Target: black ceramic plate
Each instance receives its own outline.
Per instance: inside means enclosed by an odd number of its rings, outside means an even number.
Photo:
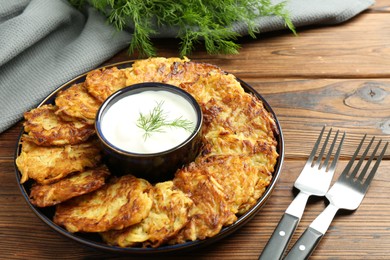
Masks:
[[[168,245],[155,248],[124,248],[115,246],[111,246],[103,242],[98,234],[71,233],[56,224],[52,221],[55,209],[54,207],[43,208],[39,208],[31,204],[29,200],[29,196],[32,180],[20,185],[21,174],[15,164],[17,183],[27,203],[35,214],[45,223],[50,227],[61,234],[71,239],[91,247],[103,250],[117,253],[140,254],[149,254],[173,252],[184,251],[194,249],[203,246],[209,245],[229,235],[245,224],[256,215],[269,198],[274,188],[281,171],[284,155],[284,141],[281,127],[274,112],[262,96],[249,85],[243,81],[239,80],[245,91],[251,93],[259,98],[263,103],[266,110],[274,116],[277,126],[276,138],[278,142],[277,150],[279,157],[275,166],[275,170],[272,181],[264,193],[253,207],[244,214],[238,217],[237,221],[231,225],[222,229],[218,234],[213,237],[202,240],[198,240],[175,245]],[[74,84],[85,81],[86,74],[83,74],[68,82],[61,86],[44,99],[38,106],[46,104],[53,104],[57,93],[60,91],[68,88]],[[133,62],[121,62],[104,67],[111,67],[115,66],[119,68],[123,68],[131,66]],[[21,146],[19,142],[24,130],[22,129],[17,143],[17,147],[15,153],[15,160],[21,150]]]

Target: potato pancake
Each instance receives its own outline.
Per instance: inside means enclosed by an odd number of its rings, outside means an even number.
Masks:
[[[55,146],[49,147],[39,146],[31,142],[24,140],[22,143],[22,148],[20,153],[16,160],[16,164],[22,175],[21,184],[31,178],[40,184],[48,184],[53,183],[67,176],[72,173],[82,171],[89,167],[96,167],[101,160],[100,147],[96,141],[92,141],[77,145]]]
[[[192,83],[197,82],[200,78],[204,78],[213,73],[218,74],[224,74],[226,73],[216,66],[209,64],[205,63],[185,62],[176,62],[171,66],[171,71],[162,81],[168,84],[179,86],[186,83]]]
[[[108,97],[116,91],[127,86],[126,79],[127,81],[127,75],[133,68],[121,69],[121,70],[115,67],[106,69],[104,68],[92,71],[87,74],[85,82],[85,86],[89,93],[90,94],[101,103],[105,101]]]
[[[61,118],[67,121],[71,120],[72,121],[76,119],[84,121],[92,126],[95,122],[96,114],[101,104],[97,99],[90,95],[84,86],[84,83],[78,83],[80,84],[75,84],[69,88],[58,93],[55,100],[55,103],[58,108],[56,112]]]
[[[205,138],[204,147],[202,152],[204,156],[209,155],[226,155],[230,154],[241,155],[250,155],[252,158],[254,163],[264,165],[266,168],[268,173],[271,174],[274,170],[274,166],[276,162],[275,156],[277,155],[276,146],[272,143],[267,142],[258,140],[251,140],[252,138],[247,139],[240,136],[236,134],[228,133],[221,134],[221,132],[215,131],[207,133],[208,138]],[[210,138],[210,136],[217,137],[215,138]]]
[[[173,181],[174,185],[185,193],[193,200],[194,204],[189,212],[190,222],[168,243],[183,243],[189,240],[193,241],[197,239],[203,239],[214,236],[219,233],[222,227],[232,224],[237,218],[235,214],[230,209],[223,188],[212,176],[208,175],[206,170],[201,167],[197,168],[192,162],[188,167],[178,171]]]
[[[53,221],[59,225],[63,226],[70,232],[103,232],[114,229],[122,229],[139,223],[148,216],[152,206],[152,187],[150,183],[145,180],[129,175],[118,178],[114,177],[102,188],[95,191],[72,199],[57,205],[56,212]]]
[[[232,75],[228,75],[217,73],[211,73],[205,78],[201,77],[197,82],[189,84],[182,84],[181,87],[196,97],[202,108],[204,123],[203,127],[204,147],[202,154],[203,156],[212,155],[227,155],[231,154],[242,155],[250,155],[256,159],[257,163],[264,164],[270,175],[274,170],[274,166],[278,157],[276,150],[277,143],[273,134],[276,128],[275,122],[271,115],[265,110],[261,101],[257,98],[249,94],[244,92],[238,81]]]
[[[94,126],[81,121],[65,121],[55,114],[58,108],[57,106],[48,104],[34,109],[24,114],[25,120],[24,125],[24,129],[28,134],[23,136],[23,139],[33,142],[40,146],[49,146],[56,145],[58,146],[79,144],[86,141],[89,137],[95,133]]]
[[[224,198],[229,208],[229,210],[235,214],[239,214],[243,213],[241,209],[250,207],[256,202],[259,197],[255,190],[256,185],[259,183],[264,183],[269,184],[272,177],[264,167],[255,166],[252,161],[252,157],[247,155],[216,155],[212,156],[202,157],[189,167],[182,171],[198,171],[213,178],[223,190]]]
[[[157,247],[165,243],[166,242],[188,223],[188,212],[193,203],[191,199],[180,190],[173,186],[173,182],[171,181],[161,183],[157,183],[153,188],[153,205],[149,214],[141,223],[134,225],[122,230],[114,230],[102,233],[101,234],[104,240],[111,245],[118,245],[122,247],[136,246],[138,245]]]
[[[30,202],[34,205],[40,207],[46,207],[56,205],[60,203],[70,199],[81,195],[86,194],[98,189],[104,185],[106,178],[111,174],[106,166],[99,166],[99,167],[87,170],[83,172],[78,172],[71,175],[52,184],[48,184],[44,185],[37,184],[33,185],[30,191]]]
[[[179,58],[166,58],[158,57],[156,58],[151,58],[142,60],[138,60],[134,62],[132,66],[132,70],[127,70],[127,79],[126,84],[127,86],[138,83],[149,82],[160,82],[165,83],[164,79],[172,72],[172,68],[177,64],[188,61],[185,57],[183,60]]]

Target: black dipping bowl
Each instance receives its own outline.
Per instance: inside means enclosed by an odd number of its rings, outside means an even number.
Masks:
[[[175,245],[164,245],[157,248],[139,248],[133,247],[125,248],[109,245],[102,241],[101,237],[97,234],[91,233],[71,233],[62,227],[53,222],[55,207],[40,208],[31,204],[29,200],[30,189],[33,182],[30,180],[20,185],[21,173],[14,164],[17,183],[26,202],[33,212],[46,224],[51,228],[60,234],[82,244],[90,247],[108,252],[141,256],[184,252],[197,249],[201,247],[208,246],[230,235],[243,226],[257,214],[271,196],[281,172],[284,159],[284,140],[280,124],[274,112],[271,107],[263,97],[254,89],[250,85],[243,81],[238,79],[245,91],[255,96],[262,101],[265,108],[275,119],[276,124],[275,135],[277,142],[277,151],[279,155],[275,168],[271,182],[263,194],[258,200],[255,205],[242,215],[238,216],[238,220],[231,225],[223,228],[220,232],[213,237],[202,240],[197,240]],[[64,84],[47,96],[38,106],[46,104],[54,104],[55,97],[59,92],[68,88],[74,84],[84,82],[87,74],[85,73]],[[125,61],[127,62],[115,63],[105,68],[113,67],[124,68],[131,67],[133,62]],[[15,151],[15,159],[20,153],[22,147],[20,143],[21,137],[25,133],[22,127],[20,135],[17,141],[17,145]]]
[[[147,180],[153,183],[160,182],[173,179],[175,172],[184,165],[194,161],[200,150],[201,144],[201,132],[203,117],[201,109],[198,103],[190,94],[179,88],[171,85],[153,82],[135,84],[121,89],[114,93],[104,101],[97,113],[95,124],[96,132],[98,137],[101,142],[105,156],[106,164],[114,174],[121,175],[132,174],[136,176]],[[194,130],[188,138],[184,142],[173,148],[168,150],[156,153],[136,153],[123,150],[112,144],[104,135],[101,124],[106,113],[116,102],[128,96],[140,93],[146,91],[166,91],[177,95],[188,101],[196,113],[197,119]]]

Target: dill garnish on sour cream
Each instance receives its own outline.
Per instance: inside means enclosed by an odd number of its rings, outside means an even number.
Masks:
[[[153,132],[158,132],[160,133],[166,131],[167,127],[171,128],[176,127],[182,128],[191,133],[194,129],[194,124],[191,120],[182,119],[182,115],[172,121],[167,121],[167,116],[163,108],[164,101],[160,102],[156,102],[156,106],[146,115],[141,112],[137,122],[137,126],[145,131],[144,136],[145,140],[153,134]]]
[[[113,145],[120,149],[128,152],[144,154],[162,152],[174,148],[187,140],[194,130],[197,120],[197,115],[192,105],[184,98],[176,94],[164,90],[156,91],[150,90],[127,96],[119,100],[110,107],[102,118],[102,132],[106,139]]]

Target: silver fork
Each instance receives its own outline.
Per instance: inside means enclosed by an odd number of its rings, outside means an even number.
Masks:
[[[375,156],[382,141],[380,140],[358,176],[356,176],[365,159],[370,148],[375,138],[373,137],[352,172],[351,170],[352,166],[362,146],[366,136],[365,135],[360,144],[349,162],[332,188],[327,192],[326,197],[330,203],[325,209],[309,226],[295,244],[288,254],[285,259],[289,260],[308,259],[309,257],[324,235],[329,227],[335,215],[339,209],[356,210],[361,203],[376,172],[388,146],[388,141],[385,145],[365,181],[364,178],[369,169],[369,167]]]
[[[332,153],[335,147],[339,132],[338,130],[333,139],[333,141],[326,155],[325,152],[327,145],[331,135],[332,129],[330,129],[319,153],[316,160],[314,160],[326,127],[324,126],[303,169],[300,175],[293,185],[301,191],[299,193],[295,198],[284,213],[277,226],[259,258],[260,260],[281,259],[293,234],[296,229],[303,214],[308,199],[310,195],[320,196],[324,196],[329,188],[341,150],[342,144],[346,134],[344,133],[339,143],[337,151],[331,160]]]

